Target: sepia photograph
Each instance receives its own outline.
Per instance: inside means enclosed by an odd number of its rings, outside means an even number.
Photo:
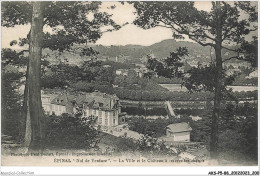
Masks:
[[[1,166],[173,166],[254,166],[258,166],[258,1],[1,1]],[[239,173],[223,170],[217,173],[213,170],[206,175],[236,175]],[[254,171],[244,171],[244,175],[259,175],[259,169]],[[6,175],[11,173],[1,172]]]

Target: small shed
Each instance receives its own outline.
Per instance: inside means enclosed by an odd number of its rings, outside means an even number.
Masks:
[[[180,123],[177,123],[168,125],[166,128],[166,137],[168,137],[172,139],[172,141],[185,142],[190,142],[190,133],[192,130],[192,129],[188,123],[184,122]]]

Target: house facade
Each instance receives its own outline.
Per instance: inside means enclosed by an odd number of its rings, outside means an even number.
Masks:
[[[96,91],[91,93],[72,95],[66,93],[62,93],[58,95],[57,94],[55,98],[51,98],[51,96],[46,94],[42,94],[41,99],[42,97],[42,105],[44,110],[46,114],[50,114],[61,115],[65,113],[73,115],[80,114],[82,118],[88,118],[92,117],[97,118],[97,124],[103,126],[107,127],[111,127],[116,126],[124,122],[124,116],[123,118],[124,113],[121,113],[121,107],[119,99],[116,95],[110,95]]]
[[[41,95],[43,110],[44,108],[45,113],[50,115],[53,114],[57,115],[61,115],[64,113],[73,114],[73,109],[72,104],[70,101],[70,96],[66,94],[62,94],[63,93],[59,94],[43,94]]]
[[[184,122],[181,123],[177,123],[168,125],[166,128],[166,135],[159,138],[158,137],[159,141],[163,141],[165,144],[170,146],[176,144],[174,143],[185,142],[190,142],[190,133],[192,130],[192,129],[188,123]]]
[[[46,95],[42,94],[44,95],[41,95],[42,105],[44,110],[48,115],[51,111],[51,109],[50,96]]]
[[[92,116],[97,118],[97,123],[102,126],[106,126],[108,127],[115,126],[119,125],[123,121],[121,117],[121,106],[119,102],[119,98],[115,95],[110,95],[95,91],[97,92],[89,93],[91,94],[86,94],[86,98],[83,103],[82,110],[82,117],[88,117]]]
[[[175,141],[190,142],[190,132],[192,129],[188,123],[184,122],[183,123],[179,123],[171,124],[166,127],[166,137],[168,137],[172,139],[172,141]]]

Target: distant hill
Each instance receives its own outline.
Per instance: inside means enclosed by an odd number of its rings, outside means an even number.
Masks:
[[[99,55],[100,57],[104,57],[111,58],[118,57],[118,59],[128,57],[126,58],[133,59],[138,59],[144,57],[148,54],[154,54],[155,57],[160,58],[164,58],[168,56],[169,56],[170,52],[174,51],[179,47],[187,47],[190,54],[193,56],[201,55],[208,56],[210,55],[210,47],[203,47],[200,45],[196,43],[181,41],[177,41],[173,39],[167,39],[169,40],[164,40],[158,43],[148,46],[135,45],[115,46],[110,46],[94,45],[93,48],[100,53]]]
[[[188,47],[189,56],[187,57],[187,61],[191,61],[196,62],[198,61],[203,62],[209,62],[211,58],[210,55],[210,51],[214,52],[214,49],[209,47],[204,47],[196,43],[184,41],[177,41],[173,39],[167,39],[149,46],[133,45],[117,46],[113,45],[109,46],[97,45],[90,45],[93,49],[99,52],[98,58],[104,60],[116,61],[117,56],[117,61],[122,62],[129,63],[139,63],[144,62],[147,55],[152,54],[157,58],[164,58],[170,55],[170,52],[174,51],[180,47]],[[81,60],[81,56],[70,53],[64,53],[60,56],[64,58],[62,59],[67,59],[70,63],[79,64]],[[54,60],[57,62],[57,59],[51,58]],[[212,52],[212,56],[214,59],[214,55]],[[227,52],[223,50],[223,53]]]

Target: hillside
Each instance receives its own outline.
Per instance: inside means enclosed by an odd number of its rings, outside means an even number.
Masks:
[[[101,57],[107,57],[112,58],[117,56],[120,60],[120,57],[128,57],[134,59],[145,57],[147,54],[152,53],[156,56],[154,57],[163,58],[169,56],[169,53],[175,50],[179,47],[187,47],[189,51],[189,52],[192,56],[201,55],[210,55],[210,48],[208,47],[203,47],[196,43],[189,42],[179,41],[178,42],[172,39],[167,39],[169,40],[164,40],[158,43],[148,46],[135,45],[115,46],[104,46],[100,45],[94,46],[92,47],[99,52]]]
[[[105,60],[115,61],[127,63],[141,63],[146,61],[145,57],[149,54],[153,54],[157,58],[164,58],[169,56],[171,52],[175,50],[180,47],[187,47],[188,49],[189,55],[186,59],[186,61],[195,62],[193,63],[200,62],[210,62],[211,58],[209,53],[212,52],[212,58],[214,58],[214,49],[209,47],[204,47],[196,43],[184,41],[177,41],[173,39],[167,39],[149,46],[133,45],[118,46],[110,45],[112,46],[94,45],[90,45],[93,49],[99,52],[98,59]],[[44,54],[50,53],[48,54],[53,55],[48,58],[52,63],[56,63],[62,60],[68,60],[69,63],[79,65],[82,60],[88,56],[83,57],[74,53],[63,52],[60,56],[58,53],[48,50],[44,50]],[[223,59],[224,58],[229,56],[223,55]],[[223,54],[228,51],[223,50]],[[232,63],[234,60],[229,61]],[[76,44],[74,47],[77,48]]]

